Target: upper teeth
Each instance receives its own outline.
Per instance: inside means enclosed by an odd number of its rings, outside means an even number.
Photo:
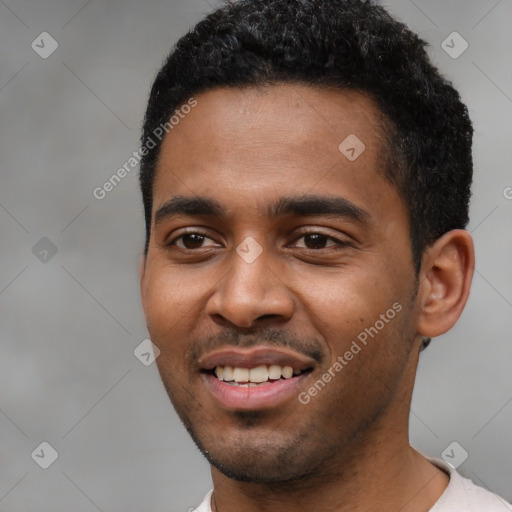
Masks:
[[[251,369],[238,367],[224,366],[217,366],[215,369],[215,374],[219,379],[224,381],[247,382],[259,383],[271,380],[279,379],[282,377],[286,379],[301,373],[301,370],[295,370],[290,366],[286,366],[282,367],[278,365],[262,365]]]

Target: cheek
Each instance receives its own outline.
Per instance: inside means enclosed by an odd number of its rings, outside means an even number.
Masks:
[[[147,270],[143,287],[143,298],[144,310],[149,331],[153,342],[163,351],[173,346],[179,345],[179,341],[185,338],[184,333],[190,330],[191,326],[197,319],[198,312],[202,303],[200,299],[203,293],[201,286],[202,280],[188,278],[182,273],[174,272],[162,265],[158,266],[154,265]]]
[[[151,340],[161,350],[156,362],[159,372],[169,394],[173,396],[181,396],[183,383],[187,380],[187,370],[184,362],[188,344],[188,337],[193,325],[195,312],[190,303],[192,291],[190,286],[180,286],[169,272],[150,272],[146,274],[144,308],[148,330]],[[180,398],[186,400],[186,396]]]
[[[330,360],[326,361],[322,371],[336,374],[335,382],[330,389],[342,403],[351,403],[355,396],[346,396],[347,389],[360,389],[358,399],[365,398],[370,403],[376,403],[381,396],[383,383],[392,388],[409,349],[404,338],[408,337],[407,330],[407,305],[408,293],[401,281],[379,271],[374,273],[362,268],[355,272],[340,273],[334,276],[313,279],[304,277],[303,286],[306,291],[300,300],[306,309],[305,314],[325,341]]]
[[[381,313],[385,313],[403,293],[390,278],[390,271],[384,272],[381,264],[370,267],[356,264],[346,269],[338,269],[334,272],[319,272],[313,270],[301,273],[300,278],[294,277],[294,290],[299,299],[299,303],[305,308],[305,314],[310,316],[321,331],[322,325],[330,329],[330,337],[343,333],[357,334],[361,329],[376,321]]]

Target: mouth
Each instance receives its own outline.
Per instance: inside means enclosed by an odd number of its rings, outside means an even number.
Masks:
[[[205,383],[219,405],[226,409],[235,410],[250,410],[267,409],[277,406],[285,400],[298,396],[298,388],[314,369],[315,361],[305,356],[291,351],[265,347],[258,347],[249,349],[231,348],[211,353],[200,359],[201,370]]]
[[[301,369],[290,366],[282,366],[274,364],[272,365],[262,365],[252,368],[225,366],[217,366],[211,370],[204,370],[204,372],[216,377],[219,380],[229,385],[239,387],[251,387],[266,386],[281,380],[287,380],[312,371],[312,368]]]

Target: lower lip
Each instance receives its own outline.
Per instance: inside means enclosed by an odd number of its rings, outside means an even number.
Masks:
[[[287,379],[283,379],[275,381],[269,384],[250,387],[234,386],[220,380],[215,376],[211,374],[203,374],[204,377],[212,393],[222,406],[230,409],[245,410],[268,409],[274,407],[289,398],[298,396],[298,389],[304,379],[308,376],[309,372]]]

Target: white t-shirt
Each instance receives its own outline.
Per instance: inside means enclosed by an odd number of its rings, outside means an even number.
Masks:
[[[512,511],[512,506],[496,495],[476,485],[470,480],[463,477],[451,466],[440,459],[425,457],[432,463],[444,471],[451,477],[448,485],[444,492],[429,512],[503,512]],[[210,502],[213,489],[206,496],[201,505],[197,508],[192,510],[192,512],[211,512],[211,507]]]

